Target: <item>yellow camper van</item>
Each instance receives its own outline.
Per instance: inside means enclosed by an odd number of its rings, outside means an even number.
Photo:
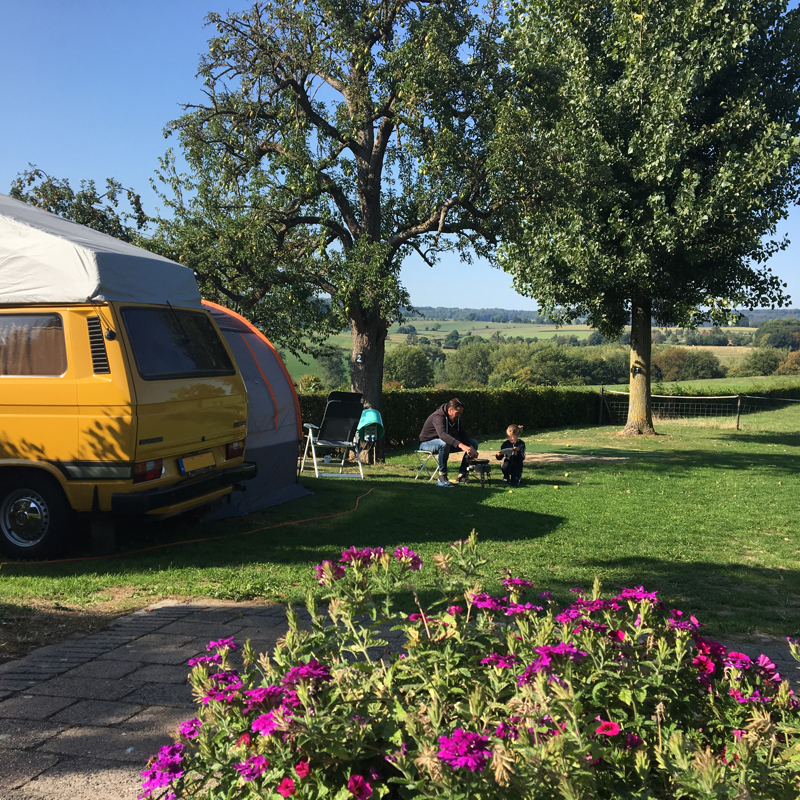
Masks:
[[[0,548],[12,557],[48,558],[65,549],[73,529],[73,511],[99,514],[168,516],[202,505],[224,496],[255,474],[255,466],[244,461],[247,420],[246,390],[231,353],[210,314],[203,308],[192,272],[171,261],[0,195]]]

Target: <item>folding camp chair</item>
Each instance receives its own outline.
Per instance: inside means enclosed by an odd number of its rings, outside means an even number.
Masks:
[[[424,472],[430,482],[437,478],[439,474],[438,459],[438,454],[431,451],[421,450],[415,450],[414,454],[420,466],[415,476],[415,481]],[[433,466],[428,464],[433,459]]]
[[[322,422],[319,426],[309,423],[303,425],[307,430],[305,449],[299,472],[304,470],[310,447],[316,477],[360,477],[354,473],[345,473],[344,470],[349,451],[353,450],[358,467],[360,476],[364,478],[360,456],[357,429],[363,411],[360,393],[332,392],[329,396]],[[342,450],[342,456],[338,472],[320,472],[317,451],[318,450]]]

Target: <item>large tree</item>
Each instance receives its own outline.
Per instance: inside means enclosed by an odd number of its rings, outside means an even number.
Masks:
[[[776,0],[514,0],[510,15],[517,89],[506,106],[495,158],[499,188],[530,189],[511,225],[502,263],[520,292],[536,297],[550,318],[568,321],[580,315],[605,335],[615,339],[631,320],[629,433],[653,432],[650,400],[651,322],[692,326],[707,320],[728,321],[737,307],[784,303],[783,285],[764,262],[785,243],[772,240],[778,224],[797,197],[798,141],[798,13]]]
[[[255,4],[250,11],[207,18],[216,31],[200,64],[206,98],[169,126],[180,138],[191,177],[181,176],[167,160],[162,172],[173,217],[163,221],[158,237],[163,248],[195,269],[204,288],[266,325],[290,326],[301,336],[348,326],[352,336],[351,382],[369,405],[380,407],[384,348],[388,325],[410,304],[398,277],[402,260],[414,251],[432,266],[441,250],[485,253],[493,217],[485,168],[487,141],[493,132],[492,109],[500,93],[499,26],[491,1],[480,9],[457,0],[315,0],[279,2]]]
[[[120,182],[108,177],[105,182],[106,190],[100,193],[95,182],[90,179],[81,180],[79,189],[75,190],[67,179],[59,179],[49,175],[41,169],[31,164],[29,169],[19,173],[10,188],[10,196],[22,201],[127,242],[138,242],[149,220],[143,209],[140,195],[133,190],[124,188]],[[128,205],[120,208],[120,200],[124,197]]]

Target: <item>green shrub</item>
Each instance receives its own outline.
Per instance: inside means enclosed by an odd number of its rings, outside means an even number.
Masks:
[[[485,562],[478,556],[474,535],[434,558],[441,601],[411,614],[396,610],[394,598],[415,592],[410,580],[423,563],[409,548],[346,550],[338,563],[325,562],[317,568],[330,618],[318,613],[310,597],[311,630],[301,630],[295,611],[288,610],[289,632],[269,658],[244,645],[241,669],[233,666],[231,638],[209,643],[209,655],[195,660],[191,681],[199,706],[198,716],[179,725],[175,744],[162,748],[144,772],[143,797],[165,788],[169,797],[238,800],[284,796],[346,800],[417,798],[576,800],[727,798],[796,799],[800,767],[800,713],[791,689],[764,655],[754,660],[699,635],[700,623],[691,615],[665,608],[655,593],[636,586],[604,599],[598,585],[559,612],[544,591],[535,606],[524,597],[533,585],[507,572],[504,598],[487,596],[478,583]],[[391,652],[383,635],[388,628],[401,631],[403,652]]]
[[[773,374],[778,368],[785,357],[786,353],[768,346],[764,346],[753,350],[745,357],[740,368],[740,375],[745,376],[768,376]]]

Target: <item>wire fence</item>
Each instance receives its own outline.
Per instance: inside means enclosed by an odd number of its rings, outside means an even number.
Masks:
[[[739,419],[742,415],[748,415],[785,408],[793,404],[799,404],[800,400],[746,395],[712,396],[704,397],[651,395],[653,420],[669,420],[699,418],[736,418],[737,428]],[[604,415],[609,416],[613,423],[627,421],[629,402],[627,392],[605,391],[601,395]]]

